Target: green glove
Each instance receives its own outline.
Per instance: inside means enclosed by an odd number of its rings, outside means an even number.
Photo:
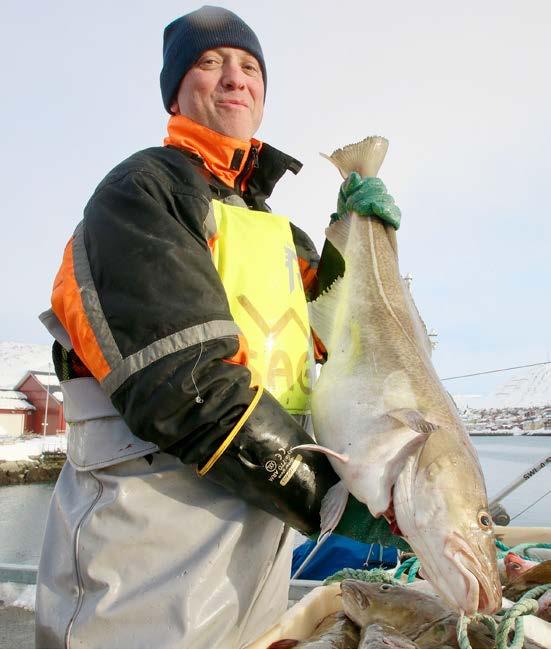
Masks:
[[[342,517],[334,532],[340,535],[362,543],[377,543],[384,546],[393,546],[405,551],[411,551],[410,547],[404,539],[391,533],[389,525],[384,517],[376,518],[373,517],[366,506],[358,501],[354,496],[349,495],[348,502]],[[316,541],[318,534],[308,537]]]
[[[362,178],[357,172],[352,172],[340,188],[337,206],[337,212],[338,218],[342,218],[346,213],[354,211],[361,216],[375,216],[397,229],[399,228],[401,217],[400,209],[395,205],[393,197],[387,193],[385,185],[379,178],[373,177]]]

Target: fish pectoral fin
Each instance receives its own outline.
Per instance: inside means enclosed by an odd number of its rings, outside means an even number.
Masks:
[[[320,531],[315,546],[294,573],[291,578],[296,579],[303,571],[331,535],[341,519],[347,504],[349,493],[342,480],[330,488],[326,493],[322,501],[320,509]]]
[[[392,490],[399,475],[410,458],[420,446],[426,442],[428,435],[412,429],[408,423],[405,427],[401,420],[399,425],[388,426],[394,410],[380,417],[380,433],[374,438],[370,448],[363,456],[363,464],[370,469],[363,475],[365,494],[365,502],[374,517],[378,517],[386,513],[392,503]]]
[[[420,412],[414,409],[400,408],[388,412],[387,414],[401,423],[415,431],[421,434],[427,435],[438,429],[438,426],[426,420]]]
[[[316,444],[303,444],[292,448],[291,452],[298,450],[310,451],[323,453],[336,459],[344,463],[349,462],[349,456],[341,454],[326,447],[321,446]]]
[[[341,519],[347,504],[349,492],[341,479],[327,491],[322,501],[320,512],[320,519],[321,523],[320,530],[320,538],[330,534],[336,527]]]

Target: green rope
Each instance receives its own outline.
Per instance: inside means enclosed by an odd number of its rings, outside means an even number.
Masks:
[[[399,582],[385,571],[381,569],[365,570],[359,569],[345,568],[325,579],[324,584],[327,585],[327,584],[339,582],[345,579],[354,579],[369,582],[377,582],[394,584]]]
[[[537,599],[551,589],[551,583],[537,586],[526,592],[517,603],[507,610],[500,612],[503,616],[498,626],[492,617],[479,614],[469,617],[463,615],[459,618],[457,626],[457,638],[460,649],[472,649],[468,636],[468,626],[475,621],[482,622],[489,628],[496,640],[496,649],[521,649],[524,645],[524,623],[522,617],[537,612],[538,608]],[[508,644],[509,635],[514,625],[514,634],[510,644]]]
[[[506,546],[505,544],[496,539],[495,544],[498,551],[498,558],[502,558],[511,551],[523,558],[538,561],[535,557],[533,557],[528,554],[528,550],[533,549],[551,549],[551,543],[524,543],[511,547]]]
[[[411,583],[414,581],[417,574],[420,568],[420,563],[416,556],[413,556],[408,559],[402,563],[396,571],[394,577],[398,580],[407,570],[407,583]]]
[[[495,540],[495,545],[498,550],[504,555],[506,555],[510,550],[510,548],[504,544],[504,543],[499,540]]]
[[[514,606],[507,610],[499,624],[496,636],[496,649],[521,649],[524,645],[524,626],[522,616],[534,613],[538,610],[538,602],[534,599],[526,599],[518,601]],[[509,633],[514,626],[514,633],[511,644],[508,644]]]
[[[492,617],[476,613],[475,615],[469,616],[461,615],[458,620],[457,627],[457,638],[460,649],[472,649],[468,635],[468,628],[472,622],[482,622],[490,631],[495,638],[497,631],[497,625],[495,621]]]
[[[542,595],[551,589],[551,583],[547,583],[549,584],[539,585],[535,587],[523,594],[519,601],[526,599],[534,599],[538,600]]]

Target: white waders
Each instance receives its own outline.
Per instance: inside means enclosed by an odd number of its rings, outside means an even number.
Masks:
[[[286,610],[293,537],[280,521],[197,476],[194,469],[133,435],[94,378],[78,378],[62,383],[65,413],[69,425],[68,458],[54,490],[47,522],[37,582],[36,619],[36,649],[240,649],[259,636]]]

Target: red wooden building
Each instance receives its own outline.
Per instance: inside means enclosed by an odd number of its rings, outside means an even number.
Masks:
[[[38,371],[28,371],[22,379],[14,386],[14,390],[23,393],[28,401],[35,409],[27,414],[25,424],[25,433],[53,435],[66,432],[66,425],[63,410],[63,399],[57,376],[53,373]]]

